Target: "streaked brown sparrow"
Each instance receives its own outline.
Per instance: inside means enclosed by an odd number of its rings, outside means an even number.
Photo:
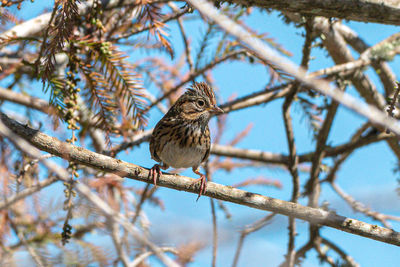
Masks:
[[[161,174],[160,168],[164,170],[170,167],[177,168],[185,168],[192,167],[193,172],[200,176],[200,188],[198,198],[206,191],[206,179],[205,175],[199,172],[199,166],[208,158],[210,150],[210,133],[208,123],[213,114],[220,114],[224,112],[216,104],[216,99],[212,88],[205,82],[200,83],[194,83],[173,105],[155,127],[150,140],[150,149],[151,157],[162,165],[156,164],[150,169],[150,175],[153,179],[154,185],[156,185],[156,176]]]

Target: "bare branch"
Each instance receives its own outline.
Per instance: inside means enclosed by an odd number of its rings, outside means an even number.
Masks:
[[[32,258],[36,264],[36,265],[40,267],[44,267],[45,265],[43,262],[42,258],[37,254],[35,250],[27,241],[24,234],[12,220],[10,220],[10,222],[11,226],[16,234],[20,240],[20,241],[27,249]]]
[[[372,210],[360,202],[357,201],[352,197],[348,194],[344,192],[338,184],[334,182],[331,182],[330,184],[333,190],[352,207],[353,210],[356,211],[363,213],[371,218],[380,222],[386,227],[388,228],[392,228],[391,225],[385,220],[389,219],[387,215]],[[390,219],[400,221],[400,217],[394,216],[390,216]]]
[[[44,100],[34,97],[15,92],[11,90],[8,90],[4,88],[0,88],[0,99],[20,104],[31,108],[36,109],[45,113],[48,113],[51,109],[48,103]]]
[[[394,1],[364,0],[358,0],[354,1],[350,0],[326,0],[322,1],[308,0],[299,1],[293,0],[283,0],[279,1],[269,0],[233,0],[232,2],[237,4],[255,6],[268,9],[270,8],[279,10],[281,11],[294,12],[316,16],[335,17],[349,20],[353,20],[367,22],[374,22],[386,24],[400,25],[400,7],[398,3]]]
[[[8,208],[15,203],[39,191],[48,186],[59,180],[58,179],[57,177],[51,177],[36,184],[26,189],[25,189],[6,199],[2,202],[0,204],[0,210],[6,209]]]
[[[243,245],[245,239],[249,234],[259,230],[260,229],[267,225],[273,218],[276,214],[272,213],[257,221],[250,225],[247,225],[241,232],[241,234],[238,243],[233,262],[232,267],[236,267],[238,263],[239,258]]]
[[[316,224],[327,226],[358,235],[395,245],[400,246],[400,233],[393,230],[369,224],[364,222],[338,215],[334,212],[315,208],[306,207],[299,204],[272,198],[226,186],[220,185],[215,183],[209,182],[206,191],[203,195],[227,201],[254,208],[274,212],[288,216],[292,216]],[[15,135],[20,136],[37,148],[65,159],[107,172],[114,173],[120,176],[146,182],[151,184],[153,180],[148,169],[100,154],[69,144],[20,124],[15,121],[10,119],[1,112],[0,117],[3,124],[7,126]],[[159,177],[158,185],[182,191],[198,194],[199,189],[193,178],[178,175],[164,174]],[[107,216],[114,216],[124,227],[128,227],[130,232],[136,236],[136,231],[125,223],[125,219],[122,219],[121,215],[116,215],[114,210],[106,208],[100,203],[105,203],[96,195],[92,194],[86,186],[77,183],[76,187],[79,191],[100,207]],[[0,133],[10,138],[10,134]]]
[[[223,29],[240,40],[244,44],[257,54],[262,59],[270,62],[290,75],[294,77],[306,85],[333,99],[348,108],[358,113],[369,120],[374,124],[389,128],[392,131],[399,136],[400,134],[400,124],[395,120],[377,108],[369,104],[361,102],[354,97],[330,86],[328,82],[322,80],[318,80],[307,77],[305,71],[287,59],[281,56],[276,52],[270,48],[257,38],[255,38],[252,34],[226,16],[221,14],[210,4],[203,0],[186,0],[195,7],[206,17],[217,23]]]
[[[343,260],[345,260],[350,266],[355,267],[359,267],[359,264],[355,262],[353,258],[346,253],[338,246],[332,242],[324,238],[321,238],[321,243],[327,245],[341,256]]]
[[[74,188],[104,213],[106,217],[119,223],[137,240],[150,248],[165,265],[169,266],[178,267],[176,263],[164,255],[162,251],[158,247],[148,240],[145,236],[141,235],[136,227],[130,223],[126,217],[120,213],[115,211],[103,200],[97,195],[92,192],[89,187],[81,183],[77,183]],[[2,117],[0,124],[0,135],[1,135],[13,141],[16,146],[24,152],[35,158],[40,158],[40,152],[20,136],[14,134],[13,130],[6,126],[7,122],[13,122],[1,113]],[[46,167],[57,175],[59,179],[68,182],[69,180],[69,174],[63,169],[54,163],[44,160],[43,163]],[[63,143],[54,138],[47,137],[50,139],[48,145],[56,140],[60,143],[59,152],[65,156],[70,160],[77,162],[65,149],[76,147],[67,143]],[[15,122],[14,126],[19,125],[21,130],[25,127]],[[25,128],[30,130],[35,132],[33,129]]]

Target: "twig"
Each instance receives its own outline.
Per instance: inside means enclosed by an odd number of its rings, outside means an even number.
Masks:
[[[299,262],[301,258],[305,258],[306,253],[310,250],[313,249],[314,245],[312,240],[309,240],[308,242],[299,249],[297,250],[295,260],[296,263],[300,263]]]
[[[210,198],[211,211],[212,215],[213,230],[213,234],[212,257],[212,265],[210,266],[214,267],[216,266],[216,262],[218,243],[218,234],[217,223],[217,219],[215,209],[214,199],[212,198]]]
[[[354,198],[344,192],[337,183],[333,182],[330,183],[330,184],[333,190],[344,200],[351,206],[354,211],[357,211],[362,213],[369,217],[382,223],[385,227],[390,228],[391,228],[391,225],[385,220],[388,219],[386,215],[380,213],[375,211],[373,211],[360,202],[355,200]],[[397,217],[397,221],[400,221],[400,217],[394,216],[392,216],[392,219]]]
[[[145,252],[135,258],[135,260],[130,263],[129,266],[129,267],[133,267],[140,266],[140,265],[145,259],[154,254],[152,251],[147,251],[149,252]],[[167,247],[161,247],[160,250],[164,252],[170,252],[174,254],[177,254],[177,252],[175,248]]]
[[[147,112],[153,107],[162,101],[170,96],[184,85],[198,76],[202,75],[203,74],[208,70],[213,68],[217,65],[224,62],[229,59],[233,58],[240,54],[245,53],[245,51],[241,50],[239,51],[233,51],[228,53],[220,58],[217,59],[200,69],[194,72],[190,72],[187,78],[183,79],[180,83],[169,89],[167,93],[160,97],[156,101],[152,103],[146,108],[145,112]]]
[[[363,40],[351,29],[347,26],[340,23],[335,23],[333,26],[344,38],[347,43],[355,50],[360,54],[364,52],[365,50],[369,48],[369,45]],[[389,65],[383,61],[379,61],[377,62],[372,62],[372,66],[375,70],[383,84],[385,90],[386,96],[389,96],[393,90],[393,85],[396,80],[396,76],[393,72]]]
[[[32,246],[28,243],[24,235],[20,230],[16,224],[15,224],[11,218],[8,219],[11,226],[23,245],[27,248],[28,252],[29,253],[36,264],[37,266],[41,267],[45,267],[45,266],[41,258],[36,252]]]
[[[2,202],[0,204],[0,211],[4,209],[7,209],[12,205],[18,201],[23,199],[43,189],[44,188],[49,186],[55,182],[58,181],[58,178],[53,176],[34,185],[28,188],[23,190],[16,194],[6,199]]]
[[[318,243],[314,245],[314,247],[318,254],[321,261],[322,262],[326,262],[332,266],[333,267],[337,267],[337,265],[333,259],[324,252],[322,250],[319,243]]]
[[[310,77],[315,77],[324,75],[329,76],[336,74],[342,74],[347,75],[352,73],[358,69],[362,68],[378,61],[381,61],[382,59],[374,55],[372,52],[379,49],[381,47],[393,42],[397,41],[400,37],[400,33],[396,33],[391,36],[371,47],[370,47],[363,51],[359,58],[359,59],[330,67],[325,69],[319,70],[309,74]],[[394,49],[385,53],[385,57],[389,58],[395,55],[400,52],[398,49]]]
[[[55,17],[59,10],[58,11],[59,2],[55,1],[53,9],[51,13],[50,19],[47,26],[46,30],[44,32],[43,40],[40,48],[38,56],[34,64],[35,68],[35,76],[38,76],[40,70],[39,67],[40,66],[42,65],[40,61],[41,61],[42,56],[47,46],[47,40],[50,29],[52,29],[53,26],[52,23]]]
[[[342,250],[342,249],[332,242],[325,238],[321,237],[321,243],[325,244],[326,245],[332,249],[341,256],[341,258],[347,262],[350,266],[355,267],[359,267],[359,264],[355,262],[353,258]]]
[[[261,104],[270,102],[270,101],[284,97],[288,95],[291,89],[290,84],[286,83],[271,88],[267,88],[249,95],[242,97],[221,105],[220,106],[224,111],[226,113],[233,111],[240,110],[248,107],[257,106]]]
[[[278,1],[272,0],[247,1],[239,0],[232,0],[232,3],[237,4],[248,5],[264,9],[275,9],[280,11],[293,12],[301,14],[306,14],[316,16],[322,16],[330,18],[338,18],[366,22],[372,22],[396,25],[400,25],[400,9],[396,1],[382,1],[366,0],[354,2],[350,2],[351,4],[345,0],[326,1],[304,0],[300,1],[294,0],[282,0]]]
[[[132,224],[136,224],[135,223],[137,219],[140,215],[142,208],[143,205],[146,199],[150,198],[155,191],[157,187],[153,187],[148,193],[148,189],[150,188],[151,184],[146,184],[146,186],[141,195],[140,201],[137,204],[135,210],[135,214],[132,220]]]
[[[293,100],[297,93],[299,89],[299,83],[295,82],[292,88],[290,93],[286,98],[282,108],[283,115],[287,140],[289,151],[288,164],[287,166],[292,177],[292,181],[293,187],[292,191],[291,202],[297,203],[299,197],[300,185],[298,167],[298,163],[299,159],[296,150],[296,148],[293,127],[292,123],[292,119],[290,115],[290,108]],[[293,267],[295,263],[295,243],[296,229],[295,218],[289,216],[289,226],[288,224],[289,233],[288,250],[286,256],[286,266]],[[312,35],[313,35],[312,24],[313,19],[311,19],[306,22],[305,26],[306,30],[306,35],[305,42],[303,48],[303,55],[301,65],[304,69],[308,69],[308,65],[310,57],[312,41],[313,40]]]
[[[296,151],[296,147],[294,137],[294,133],[292,124],[292,120],[290,114],[290,108],[293,98],[296,93],[297,89],[293,89],[293,93],[286,98],[283,107],[283,114],[286,134],[289,150],[289,158],[287,166],[292,177],[292,181],[293,187],[292,192],[291,201],[295,203],[298,201],[300,184],[299,180],[298,165],[298,157]],[[295,241],[296,231],[295,218],[289,216],[289,227],[288,225],[289,233],[288,250],[286,256],[286,266],[293,267],[295,262]],[[293,85],[297,88],[299,85]]]
[[[124,33],[117,37],[113,38],[110,39],[113,41],[120,41],[118,40],[129,38],[129,37],[152,29],[156,27],[155,24],[153,24],[148,26],[147,26],[140,29],[134,30],[133,31]],[[183,11],[177,12],[166,17],[161,23],[166,23],[172,20],[178,19],[182,16],[188,12],[188,8],[185,8]]]
[[[341,154],[339,158],[335,160],[334,165],[335,166],[331,167],[325,179],[321,181],[321,183],[326,181],[329,182],[334,182],[336,177],[336,174],[340,167],[351,154],[351,153],[355,150],[351,149]],[[355,133],[351,138],[351,142],[357,141],[361,139],[362,134],[371,126],[370,123],[364,123]]]
[[[212,219],[213,231],[212,252],[212,260],[211,265],[212,267],[216,267],[216,263],[218,244],[218,235],[217,218],[215,208],[214,198],[210,198],[210,202]],[[208,179],[208,181],[212,181],[212,179],[213,169],[210,168],[210,164],[208,160],[207,160],[205,164],[205,175]],[[218,162],[218,159],[213,160]]]
[[[0,34],[0,39],[4,39],[10,36],[14,36],[22,38],[27,37],[31,37],[36,36],[42,33],[44,29],[49,23],[51,16],[51,12],[46,13],[31,19],[19,24],[4,32]],[[108,1],[102,1],[107,5],[103,5],[104,9],[120,7],[120,6],[124,5],[127,0],[110,0]],[[93,0],[89,0],[82,3],[78,4],[79,12],[80,15],[84,15],[89,11],[93,4]]]
[[[306,194],[310,194],[308,205],[315,207],[318,205],[319,191],[320,190],[319,186],[319,178],[320,168],[325,151],[326,143],[330,131],[332,126],[332,123],[339,105],[337,102],[332,101],[332,102],[329,106],[328,111],[323,124],[318,134],[317,138],[317,142],[315,150],[312,161],[312,166],[309,180],[307,181],[306,190]]]
[[[236,267],[237,266],[240,254],[244,241],[244,240],[249,234],[259,230],[268,224],[276,214],[272,213],[257,221],[250,225],[247,225],[241,232],[234,258],[233,262],[232,267]]]
[[[188,40],[185,30],[183,26],[182,18],[178,16],[177,21],[178,25],[181,33],[184,44],[186,59],[187,62],[189,67],[190,72],[192,72],[194,71],[194,67],[193,60],[191,54],[191,47]],[[173,12],[178,12],[179,9],[178,8],[173,2],[169,2],[168,5],[175,11]],[[187,9],[186,7],[186,11],[187,13]]]
[[[122,263],[124,267],[128,267],[129,265],[129,260],[128,256],[125,251],[122,245],[121,239],[119,233],[119,227],[117,223],[113,220],[108,219],[107,225],[108,225],[111,235],[114,245],[118,254],[118,256]]]
[[[151,130],[142,131],[144,132],[137,134],[133,137],[131,141],[127,142],[124,142],[119,145],[114,147],[109,151],[105,152],[105,154],[110,155],[116,155],[120,152],[132,147],[139,145],[144,142],[147,141],[149,141],[152,133],[153,129],[149,129]]]

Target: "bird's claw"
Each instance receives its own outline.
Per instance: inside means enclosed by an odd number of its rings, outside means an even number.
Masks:
[[[152,177],[153,179],[154,186],[157,186],[157,173],[159,178],[162,174],[162,173],[160,169],[160,165],[156,164],[150,169],[149,173],[149,177]]]
[[[200,181],[200,187],[198,196],[196,200],[197,201],[198,201],[202,194],[203,195],[205,193],[207,185],[206,182],[206,177],[203,175],[201,175],[200,179],[199,177]]]

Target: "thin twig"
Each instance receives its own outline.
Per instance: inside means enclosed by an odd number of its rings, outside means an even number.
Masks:
[[[35,250],[27,241],[24,234],[13,221],[11,218],[8,218],[9,222],[11,226],[23,245],[27,248],[28,252],[29,253],[36,264],[37,266],[41,267],[45,267],[45,265],[41,257],[37,254]]]
[[[153,187],[148,193],[149,187],[150,189],[151,184],[146,184],[146,185],[141,195],[140,201],[137,204],[135,210],[135,214],[132,220],[132,224],[135,224],[136,221],[139,216],[140,216],[143,205],[146,199],[149,199],[155,191],[157,187]]]
[[[298,164],[299,159],[297,154],[296,149],[292,119],[290,113],[290,109],[292,102],[298,91],[300,85],[296,82],[292,87],[290,94],[286,98],[284,103],[282,109],[284,120],[285,128],[289,151],[289,155],[288,168],[292,178],[293,189],[292,190],[291,202],[297,203],[298,202],[300,187]],[[289,233],[288,250],[286,256],[286,266],[293,267],[295,263],[295,243],[296,229],[295,218],[289,216],[289,226],[288,224]],[[305,25],[306,31],[306,35],[304,44],[303,49],[303,55],[301,65],[304,69],[308,69],[308,63],[310,58],[311,48],[313,38],[312,37],[313,33],[312,28],[312,18],[310,22],[308,19]]]
[[[359,264],[355,262],[353,258],[342,250],[341,248],[332,242],[325,238],[321,237],[321,243],[326,245],[332,249],[341,256],[341,258],[347,262],[350,266],[355,267],[359,267]]]
[[[214,199],[212,198],[210,198],[211,211],[212,215],[213,230],[213,234],[212,257],[212,262],[211,266],[214,267],[216,266],[217,251],[218,245],[218,237],[217,220],[215,208]]]
[[[126,32],[122,34],[117,37],[111,38],[111,41],[118,41],[122,39],[125,39],[137,34],[150,30],[155,28],[156,26],[155,24],[151,24],[151,25],[140,28],[142,29],[133,30],[130,32]],[[186,8],[183,10],[170,15],[164,19],[161,23],[166,23],[172,20],[178,19],[179,18],[184,15],[188,12],[188,8]]]
[[[40,63],[44,51],[46,48],[47,44],[47,40],[50,29],[54,28],[53,27],[52,23],[57,13],[58,9],[59,2],[57,1],[55,1],[53,9],[49,20],[48,25],[44,33],[42,44],[37,58],[34,65],[35,67],[35,76],[38,76],[39,72],[39,67],[42,65],[41,62]]]
[[[244,240],[248,235],[254,232],[259,230],[268,224],[276,214],[272,213],[255,222],[250,225],[245,226],[245,227],[241,232],[234,258],[232,265],[232,267],[236,267],[238,263],[239,257],[243,246]]]
[[[372,210],[360,202],[355,200],[354,198],[344,192],[338,184],[334,182],[331,182],[330,184],[332,188],[341,198],[347,202],[350,207],[355,211],[361,212],[362,213],[369,217],[382,223],[382,225],[383,225],[388,228],[392,228],[390,224],[385,220],[388,219],[386,215]],[[392,218],[397,218],[397,221],[400,221],[400,217],[392,216]]]
[[[118,224],[114,221],[109,219],[107,223],[108,227],[110,231],[113,242],[115,247],[118,254],[118,257],[121,261],[124,267],[128,267],[129,265],[129,260],[128,256],[125,251],[122,245],[121,239],[119,233],[119,228]]]
[[[308,242],[299,249],[296,251],[295,262],[298,263],[301,261],[299,260],[305,258],[306,255],[309,250],[313,249],[314,245],[312,240],[309,240]],[[281,264],[280,266],[282,266]]]
[[[314,247],[319,256],[319,258],[321,262],[325,262],[329,264],[333,267],[337,267],[337,265],[335,261],[323,251],[322,250],[320,244],[318,243],[319,244],[315,244]]]
[[[233,51],[228,53],[220,58],[217,59],[200,69],[194,72],[190,72],[189,75],[178,84],[174,86],[175,87],[169,89],[167,93],[160,97],[154,102],[149,105],[145,110],[145,112],[147,112],[153,107],[162,101],[170,96],[187,83],[191,81],[198,76],[202,75],[203,74],[207,71],[215,67],[215,66],[228,60],[235,57],[240,54],[245,53],[245,51],[241,50],[237,51]]]
[[[186,60],[188,64],[190,72],[192,72],[194,71],[194,67],[193,60],[191,54],[191,47],[188,40],[187,35],[184,28],[182,18],[178,16],[177,21],[181,34],[184,44],[184,45]],[[178,8],[173,2],[169,2],[168,5],[175,11],[173,12],[178,12],[179,9]]]
[[[147,251],[149,252],[145,252],[135,258],[129,265],[129,267],[133,267],[140,266],[141,263],[147,258],[154,254],[152,251]],[[160,247],[160,250],[164,252],[170,252],[174,254],[177,254],[177,252],[175,248],[167,247]]]
[[[56,177],[53,176],[36,184],[30,187],[21,191],[10,197],[6,199],[2,202],[0,204],[0,211],[4,209],[7,209],[12,205],[20,200],[21,200],[43,189],[44,188],[49,186],[60,179]]]
[[[347,43],[355,50],[360,54],[369,48],[369,45],[361,38],[351,29],[347,26],[340,23],[335,23],[333,26],[344,38]],[[372,62],[372,66],[375,70],[384,86],[386,96],[390,96],[393,90],[393,85],[396,80],[396,76],[390,67],[389,64],[383,61],[376,62]]]

